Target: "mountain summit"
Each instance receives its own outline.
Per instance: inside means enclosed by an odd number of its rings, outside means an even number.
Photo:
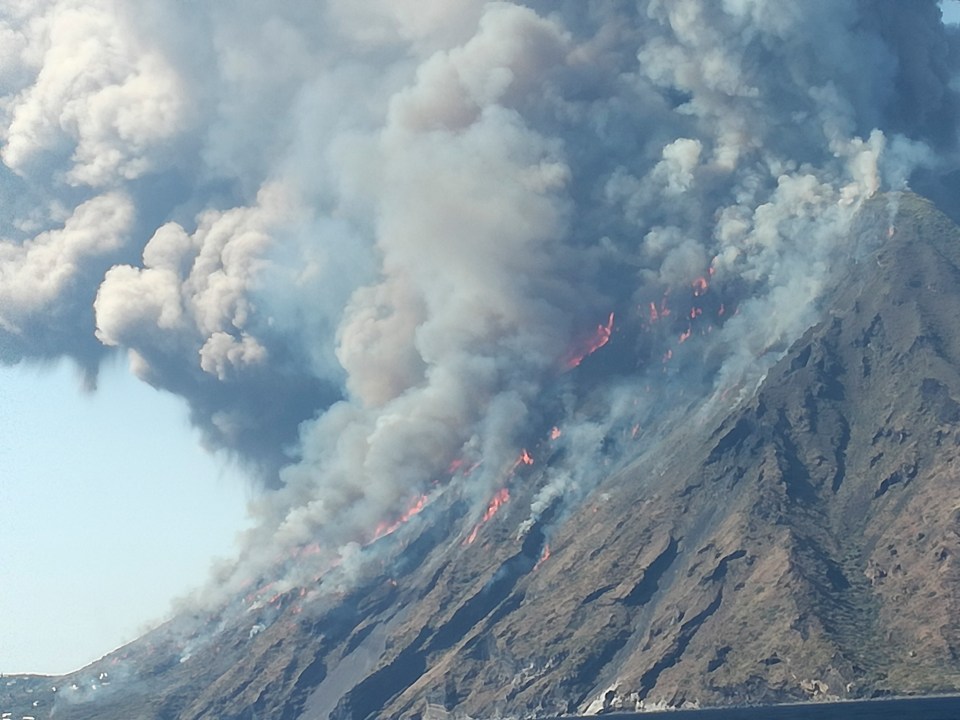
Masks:
[[[313,599],[302,589],[252,589],[249,596],[213,614],[186,614],[79,672],[61,678],[11,677],[0,690],[0,709],[37,717],[241,720],[256,718],[359,720],[372,717],[501,716],[539,717],[656,705],[705,706],[941,692],[960,690],[960,505],[955,491],[960,448],[960,230],[924,199],[907,194],[884,196],[866,205],[854,235],[861,240],[818,322],[768,371],[755,391],[719,394],[675,412],[656,441],[617,446],[618,461],[596,467],[597,487],[573,508],[547,502],[538,516],[530,516],[538,467],[552,462],[547,443],[525,452],[470,533],[457,520],[464,508],[455,498],[419,506],[374,541],[394,546],[393,559],[363,571],[339,592]],[[583,362],[583,372],[613,372],[603,346]]]

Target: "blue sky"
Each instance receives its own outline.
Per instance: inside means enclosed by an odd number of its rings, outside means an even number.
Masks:
[[[246,484],[239,471],[203,450],[187,422],[185,403],[135,380],[120,363],[106,367],[97,393],[84,393],[75,370],[66,362],[47,368],[0,368],[0,662],[0,672],[60,673],[76,669],[134,637],[168,612],[171,600],[203,582],[213,557],[232,555],[236,533],[245,526]]]
[[[960,23],[960,0],[942,0],[940,4],[943,15],[944,23]]]

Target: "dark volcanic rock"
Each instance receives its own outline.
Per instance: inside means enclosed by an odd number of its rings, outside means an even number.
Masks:
[[[826,319],[806,333],[768,374],[759,389],[732,411],[700,412],[636,458],[609,472],[590,497],[561,521],[548,516],[518,541],[516,529],[527,513],[519,495],[469,548],[447,522],[435,522],[406,548],[411,561],[367,579],[347,595],[300,608],[292,595],[261,628],[256,613],[194,630],[205,641],[185,657],[181,633],[154,633],[79,673],[55,680],[20,678],[0,696],[4,708],[42,718],[56,700],[58,717],[83,718],[305,718],[419,717],[446,711],[479,717],[552,715],[636,706],[639,701],[715,705],[960,690],[960,492],[960,230],[920,198],[908,195],[878,200],[864,221],[885,236],[888,203],[900,202],[891,235],[862,257],[833,296]],[[65,702],[71,682],[82,688],[113,667],[127,669],[92,703],[87,695]],[[541,562],[549,533],[550,560]]]

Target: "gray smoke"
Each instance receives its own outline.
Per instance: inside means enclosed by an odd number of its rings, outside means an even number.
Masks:
[[[0,12],[0,198],[0,361],[9,363],[70,356],[93,378],[108,353],[124,352],[138,378],[183,396],[206,440],[249,464],[263,486],[238,578],[248,577],[308,546],[317,568],[357,558],[377,523],[395,518],[418,497],[454,486],[483,506],[526,441],[557,423],[567,459],[553,467],[531,512],[584,492],[607,438],[647,423],[656,399],[625,401],[622,389],[669,385],[736,399],[811,322],[837,268],[857,256],[848,231],[860,205],[881,191],[904,189],[916,172],[941,177],[955,169],[957,35],[943,28],[935,0],[804,0],[699,0],[491,2],[480,0],[347,0],[211,3],[37,0],[7,3]],[[613,311],[617,319],[603,372],[574,367]],[[470,474],[448,470],[456,460],[478,468]],[[713,304],[690,304],[707,291]]]

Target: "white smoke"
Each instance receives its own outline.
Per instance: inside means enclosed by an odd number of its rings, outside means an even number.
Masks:
[[[47,0],[7,4],[0,12],[0,183],[6,236],[0,242],[0,360],[71,355],[92,374],[106,352],[125,352],[138,378],[184,396],[207,441],[250,463],[265,485],[239,577],[254,574],[308,545],[322,547],[317,567],[359,556],[375,524],[452,482],[484,501],[531,432],[566,422],[566,459],[552,469],[532,514],[589,486],[584,462],[597,462],[605,436],[651,412],[653,402],[624,404],[614,387],[689,378],[690,388],[734,387],[756,377],[814,320],[834,269],[852,255],[844,239],[860,204],[880,191],[902,188],[917,168],[947,171],[955,165],[954,37],[940,25],[936,1],[840,0],[653,0],[631,3],[333,0],[230,4]],[[589,419],[564,364],[613,310],[621,327],[638,329],[649,305],[677,298],[709,270],[713,291],[730,303],[729,314],[681,346],[682,323],[618,345],[632,376],[592,381]],[[447,470],[455,460],[483,464],[467,477]]]

